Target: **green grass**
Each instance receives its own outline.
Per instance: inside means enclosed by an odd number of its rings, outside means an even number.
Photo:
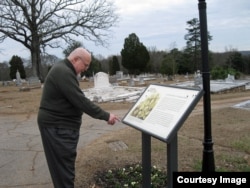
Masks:
[[[250,153],[250,137],[248,136],[243,136],[243,137],[237,140],[233,141],[231,145],[232,145],[232,147],[238,150],[248,153]]]

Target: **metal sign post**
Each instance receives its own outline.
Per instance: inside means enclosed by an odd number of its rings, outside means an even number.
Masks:
[[[177,172],[178,170],[178,159],[177,142],[177,132],[173,138],[172,138],[171,142],[167,144],[167,172],[168,184],[167,188],[173,188],[173,172]]]
[[[211,115],[210,84],[210,76],[208,58],[208,45],[207,26],[206,5],[206,4],[205,0],[199,0],[198,6],[199,10],[200,27],[201,39],[201,46],[202,66],[203,86],[204,94],[203,98],[204,106],[204,138],[203,147],[204,145],[203,154],[203,158],[202,171],[205,172],[211,172],[215,171],[214,157],[213,148],[212,134],[211,127]]]
[[[142,187],[145,188],[150,188],[151,186],[151,135],[147,134],[143,132],[142,133]]]
[[[142,187],[145,188],[151,188],[151,135],[150,135],[146,133],[142,132]],[[178,163],[177,140],[177,134],[174,135],[171,141],[172,142],[167,143],[167,188],[173,188],[173,172],[177,172],[178,170]]]

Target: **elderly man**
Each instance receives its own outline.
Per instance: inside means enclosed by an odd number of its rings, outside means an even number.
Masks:
[[[79,132],[82,121],[83,112],[94,118],[107,121],[108,124],[112,125],[119,120],[117,116],[102,109],[87,98],[79,87],[79,83],[77,77],[80,73],[87,70],[91,62],[91,55],[85,48],[77,48],[65,59],[63,61],[59,62],[52,67],[47,76],[44,84],[37,121],[39,126],[44,150],[51,177],[55,188],[74,188],[75,170],[75,163],[77,152],[77,146],[79,138]]]

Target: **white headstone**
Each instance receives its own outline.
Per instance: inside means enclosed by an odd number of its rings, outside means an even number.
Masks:
[[[17,69],[16,76],[16,84],[17,86],[21,85],[21,79],[19,71]]]
[[[144,79],[143,77],[139,77],[139,84],[145,84]]]
[[[132,77],[129,81],[129,86],[133,87],[135,85],[134,80]]]
[[[226,82],[231,83],[232,83],[236,80],[235,79],[234,75],[230,75],[229,73],[227,79],[226,77]]]
[[[94,87],[97,88],[109,87],[112,85],[109,83],[109,79],[108,74],[107,74],[103,72],[97,72],[99,73],[95,74],[94,79]]]
[[[121,71],[116,71],[116,78],[121,79],[123,78],[123,72]]]
[[[197,86],[201,84],[202,84],[203,78],[202,80],[202,76],[199,70],[198,70],[196,74],[195,72],[194,81],[194,85]]]

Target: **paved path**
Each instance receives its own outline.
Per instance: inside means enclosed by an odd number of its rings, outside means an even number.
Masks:
[[[0,115],[0,164],[0,188],[53,188],[50,177],[43,150],[39,131],[36,120],[36,114],[28,116],[22,115]],[[80,138],[78,147],[83,147],[85,146],[102,135],[111,131],[121,129],[127,126],[119,122],[113,126],[109,125],[104,121],[93,119],[86,115],[83,115],[83,124],[80,133]],[[127,111],[123,110],[111,111],[121,117],[124,116]]]

